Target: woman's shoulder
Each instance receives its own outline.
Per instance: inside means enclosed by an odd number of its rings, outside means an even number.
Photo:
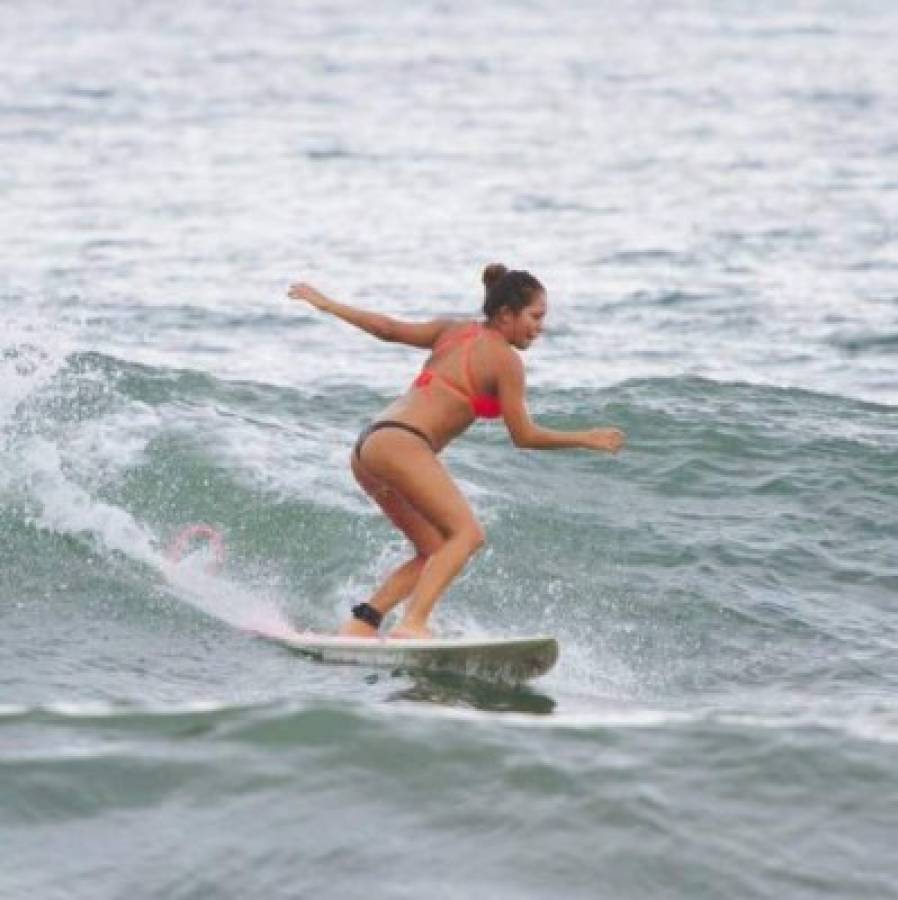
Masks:
[[[456,341],[464,339],[469,334],[473,336],[476,331],[480,326],[478,322],[469,318],[451,317],[444,317],[438,320],[443,325],[434,347],[436,348],[445,343],[452,343]]]
[[[513,345],[501,334],[485,326],[481,326],[483,333],[488,337],[480,343],[484,347],[483,358],[491,360],[497,372],[510,369],[517,371],[522,367],[523,363],[519,353]]]

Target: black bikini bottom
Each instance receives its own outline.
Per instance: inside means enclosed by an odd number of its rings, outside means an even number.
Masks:
[[[365,428],[361,433],[354,446],[354,453],[357,459],[361,461],[360,453],[364,443],[371,434],[378,430],[386,428],[394,428],[406,431],[417,436],[425,442],[432,451],[436,452],[429,437],[420,430],[406,423],[394,420],[380,420],[372,423]]]

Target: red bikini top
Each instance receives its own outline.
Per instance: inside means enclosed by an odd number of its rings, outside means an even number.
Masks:
[[[458,394],[470,405],[475,417],[492,419],[502,416],[501,405],[496,396],[488,394],[476,394],[471,369],[471,352],[474,344],[479,337],[489,335],[497,337],[501,336],[484,328],[480,323],[474,322],[459,331],[454,331],[434,344],[432,360],[438,355],[457,345],[462,345],[462,363],[466,382],[465,386],[430,368],[424,367],[413,383],[415,387],[426,389],[432,382],[436,381]]]

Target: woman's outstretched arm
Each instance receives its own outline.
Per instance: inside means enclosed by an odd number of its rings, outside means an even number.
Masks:
[[[527,411],[524,367],[517,353],[509,347],[498,381],[498,394],[507,428],[515,445],[522,448],[541,449],[576,448],[597,450],[615,453],[622,447],[625,439],[623,432],[615,428],[598,428],[581,431],[564,431],[545,428],[534,423]]]
[[[448,319],[440,319],[418,323],[406,322],[378,313],[364,310],[341,303],[325,295],[310,285],[300,282],[291,286],[287,295],[292,299],[305,301],[317,309],[335,316],[352,325],[384,341],[396,342],[423,348],[431,348],[444,330],[453,323]]]

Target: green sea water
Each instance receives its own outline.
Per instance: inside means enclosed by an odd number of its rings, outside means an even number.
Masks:
[[[40,1],[0,8],[0,143],[7,217],[0,226],[0,898],[330,897],[879,898],[898,897],[898,662],[898,411],[895,210],[896,15],[887,3],[741,7],[735,4],[503,5],[214,4],[58,8]],[[355,435],[415,377],[421,353],[383,344],[284,299],[287,284],[301,277],[348,301],[408,318],[477,313],[481,265],[496,260],[532,269],[549,287],[547,332],[525,356],[531,412],[540,423],[569,430],[614,423],[629,435],[619,457],[515,450],[501,423],[478,423],[443,455],[487,531],[487,544],[438,606],[433,625],[444,634],[556,634],[562,655],[550,675],[517,688],[459,678],[315,664],[250,633],[287,624],[328,631],[410,551],[355,485],[347,465]],[[218,571],[201,541],[175,566],[166,551],[186,524],[202,522],[222,533],[226,555]]]

